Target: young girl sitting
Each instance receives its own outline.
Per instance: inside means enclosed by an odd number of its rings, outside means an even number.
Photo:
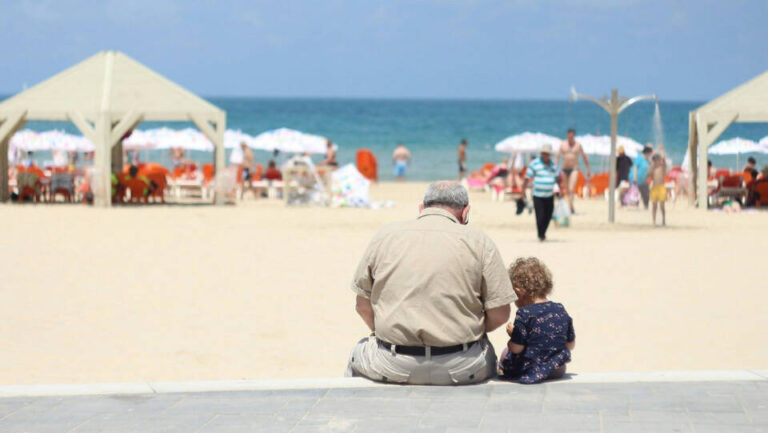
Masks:
[[[571,318],[561,304],[546,300],[553,287],[551,274],[547,267],[535,257],[517,259],[509,268],[509,274],[514,290],[519,298],[516,304],[518,308],[514,322],[508,324],[507,331],[510,337],[507,348],[503,351],[499,365],[499,374],[507,379],[517,380],[521,383],[530,384],[562,377],[566,369],[565,364],[571,360],[571,351],[575,346],[575,336]]]

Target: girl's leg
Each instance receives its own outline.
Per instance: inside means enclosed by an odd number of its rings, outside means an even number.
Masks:
[[[552,371],[547,378],[547,380],[555,379],[559,379],[563,377],[566,371],[566,365],[564,365]]]

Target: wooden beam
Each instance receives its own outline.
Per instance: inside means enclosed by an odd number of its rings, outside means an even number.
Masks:
[[[87,138],[96,146],[96,141],[95,127],[88,122],[81,112],[76,110],[72,110],[67,113],[68,117],[83,134]]]
[[[142,119],[142,114],[134,110],[132,110],[124,116],[120,120],[112,129],[110,138],[111,146],[118,142],[127,131],[136,127],[140,123]]]
[[[216,126],[211,124],[209,119],[199,114],[195,113],[190,113],[189,116],[195,124],[201,131],[205,135],[212,141],[214,141],[217,134]]]

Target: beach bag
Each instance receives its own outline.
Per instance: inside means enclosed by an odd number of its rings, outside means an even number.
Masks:
[[[640,199],[640,193],[637,185],[632,185],[623,196],[622,201],[625,206],[638,206]]]
[[[566,200],[560,199],[557,204],[553,217],[555,224],[561,227],[568,227],[570,223],[570,219],[571,213],[569,208],[566,202]]]

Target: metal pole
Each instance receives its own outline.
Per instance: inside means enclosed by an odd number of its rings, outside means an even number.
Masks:
[[[599,105],[609,113],[611,120],[611,145],[609,161],[608,161],[610,173],[609,180],[609,222],[614,224],[615,216],[616,162],[616,152],[618,115],[626,108],[631,105],[642,100],[652,99],[657,100],[656,95],[646,95],[633,97],[628,99],[625,97],[619,98],[617,89],[612,89],[610,101],[605,98],[598,99],[591,96],[577,93],[575,89],[571,87],[571,93],[568,99],[572,102],[582,99],[591,101]]]
[[[610,110],[610,126],[611,142],[609,162],[609,219],[609,223],[615,223],[615,201],[616,179],[616,154],[618,111],[618,93],[617,89],[612,89],[610,103],[609,102]]]

